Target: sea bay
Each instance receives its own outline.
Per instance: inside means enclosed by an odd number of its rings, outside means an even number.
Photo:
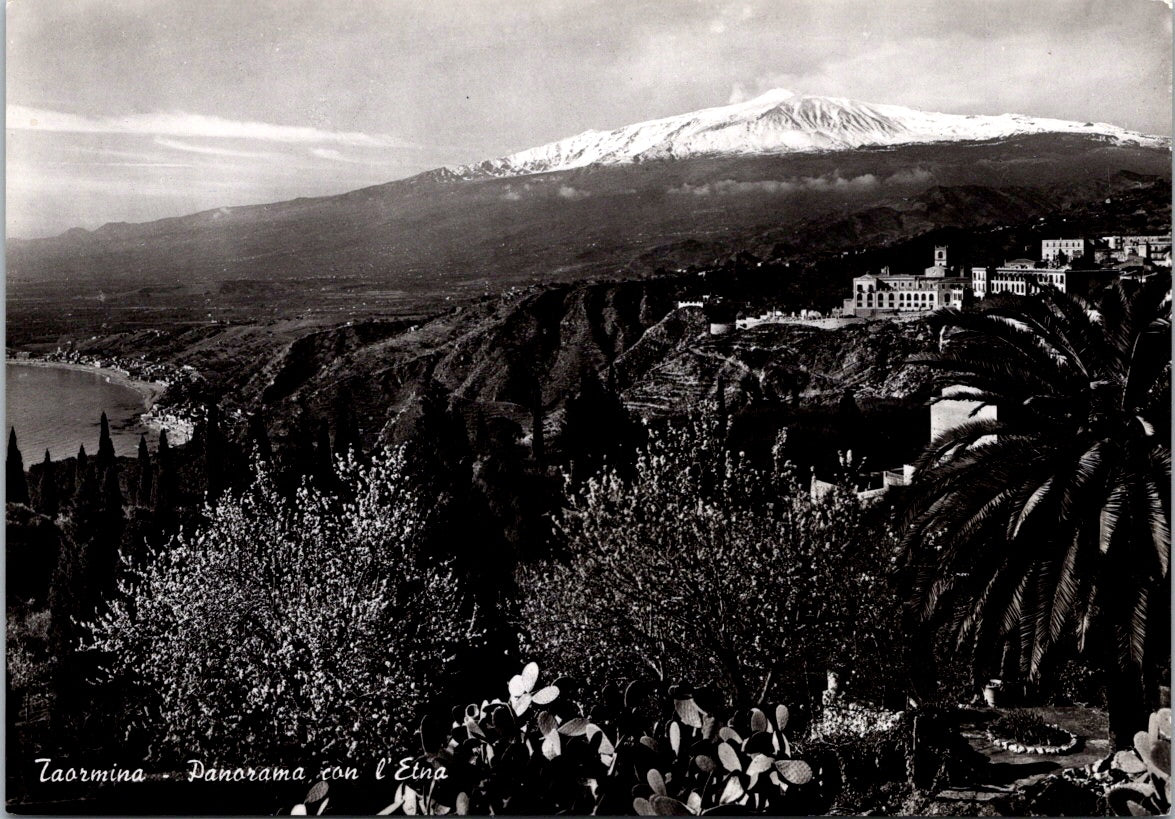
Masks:
[[[6,426],[15,429],[26,467],[41,460],[47,448],[53,461],[74,456],[83,444],[90,455],[97,451],[100,415],[106,412],[116,453],[121,456],[132,456],[136,453],[140,434],[148,431],[139,418],[149,408],[154,392],[154,385],[136,384],[115,372],[80,366],[6,361],[5,388]]]

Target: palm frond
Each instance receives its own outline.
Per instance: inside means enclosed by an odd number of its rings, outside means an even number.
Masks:
[[[913,592],[923,614],[950,625],[960,646],[970,639],[976,649],[997,635],[1020,640],[1022,668],[1038,676],[1050,649],[1072,632],[1083,650],[1090,635],[1111,635],[1124,663],[1139,663],[1147,644],[1146,617],[1160,585],[1170,582],[1170,454],[1164,440],[1170,429],[1170,295],[1154,287],[1117,285],[1094,307],[1083,300],[1048,289],[1013,304],[986,304],[973,311],[942,310],[929,319],[940,334],[939,351],[918,361],[931,369],[935,384],[959,398],[999,407],[998,420],[971,420],[932,441],[917,460],[901,522]]]
[[[1129,658],[1131,662],[1140,667],[1144,664],[1149,600],[1149,589],[1145,587],[1138,588],[1136,595],[1129,622]]]
[[[1051,608],[1048,638],[1050,644],[1056,643],[1066,626],[1073,626],[1070,620],[1077,598],[1086,582],[1077,570],[1081,552],[1081,541],[1079,533],[1075,532],[1057,574]]]

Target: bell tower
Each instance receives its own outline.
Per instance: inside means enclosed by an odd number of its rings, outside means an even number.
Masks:
[[[948,256],[947,252],[948,248],[945,246],[936,246],[934,253],[934,266],[939,267],[948,267]]]

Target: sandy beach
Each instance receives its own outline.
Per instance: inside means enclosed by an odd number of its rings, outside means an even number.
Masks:
[[[118,370],[107,368],[101,368],[84,364],[49,361],[34,359],[6,359],[6,364],[10,365],[49,368],[58,368],[100,374],[104,376],[112,383],[132,389],[141,397],[145,411],[150,409],[164,390],[164,385],[157,382],[152,382],[135,379]]]

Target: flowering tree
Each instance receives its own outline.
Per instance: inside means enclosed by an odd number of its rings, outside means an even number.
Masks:
[[[884,525],[871,526],[855,495],[842,489],[815,500],[787,465],[768,473],[737,465],[706,422],[697,421],[653,435],[628,478],[609,468],[574,493],[556,525],[568,552],[565,558],[521,570],[524,652],[540,656],[547,667],[600,682],[653,673],[664,679],[684,678],[715,683],[742,705],[771,694],[770,681],[795,681],[833,666],[851,666],[858,678],[875,680],[892,672],[900,658],[896,646],[898,600],[888,584],[896,540]]]
[[[252,764],[337,759],[385,750],[391,742],[406,739],[407,726],[424,692],[434,684],[455,641],[468,636],[454,618],[456,586],[447,565],[424,558],[416,547],[425,526],[425,507],[404,477],[403,455],[387,451],[367,466],[341,460],[337,495],[326,495],[307,485],[290,501],[282,498],[264,471],[241,497],[227,497],[210,509],[208,525],[193,533],[181,533],[146,567],[130,574],[121,584],[122,598],[92,626],[89,648],[105,658],[108,671],[122,679],[140,681],[147,696],[139,721],[151,739],[153,755],[164,758],[181,753],[223,763]]]

